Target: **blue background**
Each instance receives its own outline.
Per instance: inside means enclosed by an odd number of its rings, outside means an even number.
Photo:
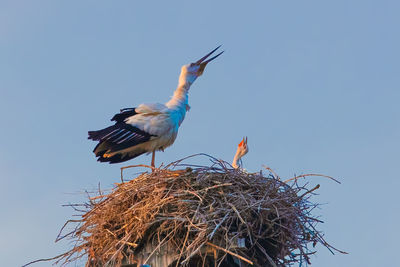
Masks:
[[[102,187],[109,188],[119,180],[119,168],[126,164],[110,165],[97,163],[92,151],[95,144],[87,139],[87,131],[100,129],[110,124],[109,119],[121,108],[135,106],[144,102],[167,102],[176,86],[181,66],[197,59],[221,43],[226,52],[209,65],[190,90],[189,102],[192,108],[182,125],[175,144],[156,157],[156,164],[167,163],[195,153],[204,152],[230,162],[242,136],[248,135],[250,151],[244,159],[244,167],[250,171],[259,171],[264,163],[284,178],[291,178],[294,174],[323,173],[342,180],[341,186],[324,178],[309,178],[310,185],[322,184],[314,201],[326,204],[314,212],[326,222],[319,226],[331,244],[350,253],[346,255],[331,255],[327,249],[317,246],[317,255],[310,257],[314,266],[393,266],[397,264],[400,213],[398,208],[400,131],[399,119],[400,5],[398,1],[341,0],[326,1],[165,1],[144,3],[137,1],[4,1],[0,3],[0,180],[0,266],[19,266],[32,260],[52,256],[65,251],[72,245],[67,242],[53,244],[58,230],[74,212],[61,204],[85,201],[84,190],[94,190],[100,181]],[[127,164],[150,164],[150,156],[142,156]],[[34,266],[52,266],[49,262]],[[198,163],[208,163],[202,159],[198,159]]]

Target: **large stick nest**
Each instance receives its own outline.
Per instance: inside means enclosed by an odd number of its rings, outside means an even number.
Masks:
[[[315,228],[319,220],[310,213],[317,205],[310,202],[309,198],[319,186],[309,189],[298,184],[296,179],[284,182],[274,174],[250,173],[234,169],[228,164],[210,157],[212,166],[188,166],[179,161],[148,173],[143,173],[129,181],[120,183],[107,194],[100,191],[94,196],[89,197],[88,203],[70,205],[80,212],[81,219],[67,221],[75,224],[73,231],[58,238],[71,238],[75,245],[71,250],[59,256],[56,261],[65,264],[84,256],[88,257],[86,266],[119,266],[128,259],[135,260],[135,256],[149,242],[155,244],[155,250],[165,245],[176,248],[176,263],[187,264],[195,257],[205,258],[205,251],[209,248],[217,250],[215,262],[222,265],[233,258],[240,259],[244,263],[251,263],[257,266],[286,266],[304,261],[309,263],[309,255],[315,253],[314,247],[318,242],[329,249],[333,249],[323,238],[322,233]]]

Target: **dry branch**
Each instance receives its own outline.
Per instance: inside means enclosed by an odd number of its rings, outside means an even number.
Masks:
[[[315,252],[313,244],[320,243],[329,249],[336,250],[325,241],[321,232],[316,229],[316,224],[321,221],[311,215],[311,211],[319,205],[310,202],[309,198],[318,186],[310,189],[297,183],[297,179],[308,175],[298,176],[282,182],[275,173],[265,176],[261,173],[249,173],[232,169],[228,163],[210,157],[211,166],[185,165],[181,159],[160,169],[152,169],[152,172],[144,172],[132,180],[119,183],[107,194],[98,189],[97,195],[89,196],[88,202],[78,206],[85,210],[81,215],[81,220],[69,220],[63,228],[56,240],[70,238],[76,245],[69,251],[52,259],[63,266],[85,255],[88,259],[86,266],[119,266],[124,262],[135,263],[135,256],[147,243],[155,244],[153,252],[148,256],[147,260],[159,249],[166,246],[175,248],[177,261],[174,266],[179,263],[187,265],[194,256],[199,256],[204,260],[204,250],[207,246],[213,246],[216,257],[215,261],[220,263],[232,257],[256,266],[285,266],[305,261],[309,262],[309,256]],[[66,234],[61,233],[70,223],[74,224],[73,231]],[[140,166],[149,167],[143,164],[121,168],[121,176],[123,169]],[[238,239],[245,240],[244,245],[238,246]],[[295,180],[291,186],[286,182]],[[215,248],[222,252],[216,254]],[[78,204],[70,204],[73,208]]]

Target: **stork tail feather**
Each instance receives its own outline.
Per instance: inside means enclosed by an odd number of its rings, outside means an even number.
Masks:
[[[134,153],[119,153],[114,155],[110,157],[104,157],[104,151],[100,157],[99,155],[98,161],[101,162],[109,162],[110,164],[124,162],[137,157],[143,154],[145,152],[138,153],[132,154]]]
[[[126,161],[136,157],[146,152],[145,150],[136,146],[149,140],[151,135],[133,126],[123,123],[116,123],[116,124],[101,130],[88,132],[88,138],[99,142],[93,151],[97,158],[98,156],[98,161],[102,162],[117,163]]]

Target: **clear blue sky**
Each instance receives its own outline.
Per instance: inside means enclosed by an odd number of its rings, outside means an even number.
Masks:
[[[119,181],[119,168],[125,164],[113,165],[97,163],[92,152],[94,143],[87,139],[87,131],[99,129],[110,124],[109,119],[122,107],[131,107],[144,102],[166,102],[176,86],[181,65],[192,62],[221,43],[226,52],[208,66],[204,74],[191,88],[189,101],[192,108],[183,123],[175,144],[163,153],[158,153],[156,161],[166,163],[201,151],[230,162],[241,136],[248,135],[250,151],[243,162],[248,171],[258,171],[264,163],[284,177],[310,172],[330,175],[342,180],[342,186],[324,179],[313,178],[310,184],[321,183],[320,195],[313,200],[327,204],[315,212],[326,222],[320,227],[331,244],[351,254],[334,256],[320,246],[317,255],[312,257],[313,266],[394,266],[398,249],[400,213],[398,209],[400,130],[400,52],[400,5],[398,1],[341,0],[331,1],[249,1],[246,5],[238,1],[166,1],[141,3],[133,1],[0,1],[0,142],[0,266],[19,266],[33,259],[54,256],[71,246],[67,242],[53,244],[61,225],[75,213],[61,204],[83,201],[82,191],[95,188],[99,182],[106,188]],[[129,162],[149,164],[151,157],[145,156]],[[49,262],[35,266],[52,266]]]

